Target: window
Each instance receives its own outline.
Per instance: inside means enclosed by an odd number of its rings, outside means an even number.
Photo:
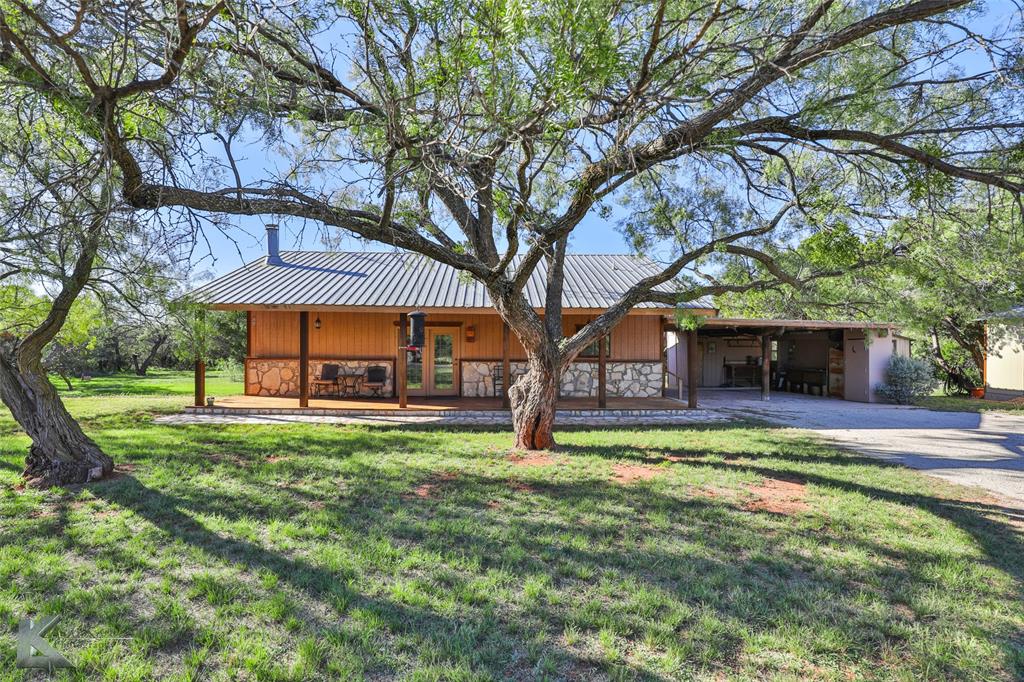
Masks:
[[[597,358],[599,355],[599,350],[598,341],[595,341],[584,348],[579,357],[592,358]],[[605,338],[605,349],[606,357],[611,358],[611,334],[607,335]],[[576,332],[578,332],[582,329],[584,325],[576,325]]]

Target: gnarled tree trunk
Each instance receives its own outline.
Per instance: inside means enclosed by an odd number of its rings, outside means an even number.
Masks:
[[[17,353],[0,351],[0,396],[18,423],[32,440],[23,475],[30,486],[43,487],[80,483],[101,478],[113,472],[113,461],[83,431],[63,405],[40,363],[28,358],[18,362]]]
[[[561,373],[561,369],[553,359],[534,356],[529,359],[529,368],[527,373],[519,378],[509,389],[509,393],[515,437],[514,448],[532,450],[548,449],[555,446],[553,430]]]
[[[73,304],[90,279],[93,261],[98,250],[105,215],[99,214],[92,218],[80,240],[80,249],[71,273],[64,276],[61,289],[53,301],[45,319],[21,340],[9,335],[0,337],[0,398],[32,441],[23,474],[30,486],[39,487],[80,483],[101,478],[113,472],[113,461],[87,436],[66,409],[48,378],[42,363],[43,350],[56,336],[65,322]]]

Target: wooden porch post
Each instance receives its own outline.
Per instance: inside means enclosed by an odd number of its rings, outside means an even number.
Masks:
[[[301,311],[299,315],[299,323],[300,327],[299,334],[300,355],[299,362],[299,406],[303,408],[308,407],[309,397],[309,323],[307,311]]]
[[[398,385],[399,407],[403,408],[407,407],[407,352],[405,348],[408,342],[408,318],[407,313],[399,313],[399,344],[397,357],[396,378]]]
[[[688,366],[687,370],[688,390],[688,407],[692,409],[697,407],[697,388],[699,369],[699,356],[698,351],[697,330],[688,330],[687,337],[687,362]]]
[[[772,338],[768,333],[761,336],[762,344],[762,378],[761,397],[762,401],[770,401],[771,368],[771,360]]]
[[[502,408],[510,408],[509,390],[510,386],[510,329],[508,324],[503,321],[502,338]]]
[[[195,407],[202,407],[205,403],[205,363],[201,358],[197,356],[194,368]]]
[[[598,408],[603,409],[607,407],[606,384],[606,366],[607,362],[606,341],[604,336],[598,339],[599,348],[598,359]]]

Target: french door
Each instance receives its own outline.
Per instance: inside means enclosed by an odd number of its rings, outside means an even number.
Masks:
[[[421,349],[407,352],[407,390],[410,395],[425,396],[452,396],[458,394],[458,348],[459,332],[458,328],[428,328],[426,330],[425,346]]]

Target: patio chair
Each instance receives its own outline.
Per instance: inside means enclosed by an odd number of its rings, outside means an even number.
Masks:
[[[337,392],[340,367],[336,364],[324,364],[319,375],[314,376],[312,384],[314,394],[318,397],[321,395],[321,388],[326,387]]]
[[[366,377],[363,383],[363,387],[371,392],[373,396],[380,397],[387,381],[387,368],[383,366],[369,366],[366,373]]]

